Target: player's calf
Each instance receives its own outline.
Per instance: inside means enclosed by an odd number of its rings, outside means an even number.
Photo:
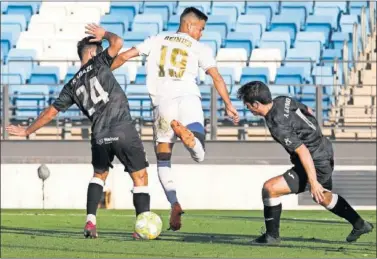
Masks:
[[[135,208],[136,214],[136,216],[143,212],[150,211],[150,198],[148,186],[148,175],[146,169],[144,168],[145,169],[131,173],[131,177],[133,181],[134,185],[133,192],[133,203]]]

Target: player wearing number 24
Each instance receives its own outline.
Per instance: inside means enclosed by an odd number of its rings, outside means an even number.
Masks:
[[[75,103],[92,122],[92,130],[91,145],[94,174],[89,183],[87,195],[87,217],[84,232],[84,237],[97,238],[96,217],[97,207],[102,195],[104,183],[107,177],[115,155],[125,167],[125,171],[129,172],[134,184],[133,193],[133,201],[137,215],[150,210],[150,197],[148,191],[148,178],[146,168],[148,164],[142,142],[130,115],[127,97],[112,73],[110,68],[116,56],[123,45],[123,40],[118,36],[94,24],[88,24],[86,28],[86,34],[92,35],[82,39],[77,45],[78,55],[81,61],[81,67],[71,80],[65,85],[54,103],[41,113],[39,117],[27,128],[10,125],[6,129],[10,134],[20,136],[28,136],[51,121],[60,111],[64,112]],[[102,47],[102,39],[108,40],[110,46],[103,51]]]

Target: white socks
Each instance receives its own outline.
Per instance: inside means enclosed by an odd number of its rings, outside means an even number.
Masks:
[[[172,206],[173,204],[178,202],[178,201],[176,193],[176,187],[171,169],[171,162],[169,161],[157,161],[158,165],[157,166],[159,179],[165,192],[167,198],[171,205]]]
[[[96,216],[92,214],[88,214],[87,217],[86,222],[91,221],[95,226],[96,224]]]
[[[190,148],[186,147],[190,153],[191,156],[194,161],[199,162],[203,162],[205,157],[205,152],[203,147],[200,141],[195,137],[195,146],[192,148]]]

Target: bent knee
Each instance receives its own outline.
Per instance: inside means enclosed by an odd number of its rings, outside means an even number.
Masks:
[[[145,169],[132,173],[131,177],[132,177],[134,184],[134,186],[147,186],[148,184],[148,174],[146,169]]]

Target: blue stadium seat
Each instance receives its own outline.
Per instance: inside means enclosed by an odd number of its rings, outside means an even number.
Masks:
[[[340,28],[342,32],[347,33],[353,33],[353,31],[354,23],[358,24],[358,16],[354,14],[355,15],[342,15],[340,21]],[[359,36],[361,33],[361,26],[358,26],[358,30]]]
[[[128,67],[124,66],[121,67],[113,71],[113,73],[120,86],[121,86],[124,91],[125,91],[126,87],[130,84],[130,79],[128,69]]]
[[[244,48],[247,52],[247,57],[250,57],[252,49],[255,47],[256,43],[251,34],[240,32],[230,32],[225,42],[225,47],[228,48]]]
[[[334,1],[336,2],[328,1],[316,1],[315,3],[315,7],[318,8],[332,8],[336,7],[341,11],[345,13],[347,12],[347,1]]]
[[[179,15],[183,12],[185,8],[190,7],[194,7],[200,10],[205,13],[205,14],[210,13],[211,6],[211,2],[190,2],[180,1],[178,4],[177,10],[176,14]]]
[[[163,30],[163,23],[162,16],[158,14],[141,14],[135,16],[134,21],[132,27],[132,31],[137,32],[145,31],[149,32],[153,35],[157,34]]]
[[[24,16],[23,15],[19,15],[7,14],[5,15],[1,15],[1,24],[2,28],[4,25],[11,25],[15,26],[15,30],[21,31],[25,31],[26,29],[26,20]]]
[[[222,43],[222,39],[220,33],[213,31],[204,31],[202,36],[200,40],[200,42],[202,42],[205,44],[209,45],[213,51],[213,55],[215,56],[216,55],[219,48],[221,47]]]
[[[343,59],[342,54],[342,50],[340,49],[324,49],[322,55],[323,64],[326,66],[332,66],[333,64],[333,62],[329,62],[329,61],[333,61],[336,59],[340,61]]]
[[[1,31],[1,37],[0,41],[1,47],[1,58],[2,62],[5,62],[6,58],[8,54],[8,53],[13,46],[13,37],[11,32],[5,32]]]
[[[224,15],[220,16],[210,15],[206,25],[206,30],[209,31],[216,31],[220,33],[223,40],[224,39],[226,38],[228,33],[230,30],[231,23],[231,19],[230,16]]]
[[[34,67],[30,77],[29,82],[31,84],[58,84],[59,82],[59,68],[54,66],[37,66],[35,67]]]
[[[235,31],[238,32],[243,32],[250,33],[253,37],[254,40],[255,38],[256,45],[259,46],[259,42],[261,38],[262,34],[266,29],[267,25],[266,18],[264,15],[260,15],[254,14],[256,15],[241,15],[238,20],[237,22]]]
[[[325,16],[308,16],[306,26],[306,30],[304,31],[313,32],[321,32],[324,34],[326,41],[326,45],[328,44],[330,36],[330,32],[332,31],[331,21],[331,17]]]
[[[285,58],[287,49],[289,49],[290,45],[290,36],[288,32],[263,32],[260,44],[260,48],[276,48],[280,49],[281,53],[281,57],[284,59]]]
[[[284,63],[286,67],[302,67],[304,70],[303,76],[305,80],[309,83],[312,81],[311,78],[312,63],[311,56],[312,54],[308,52],[304,52],[300,49],[298,49],[292,48],[294,49],[289,49],[287,52],[287,57],[286,55],[285,61],[289,61]]]
[[[11,101],[14,106],[16,106],[15,115],[18,119],[26,119],[30,117],[35,117],[39,115],[44,109],[48,105],[49,90],[47,85],[20,85],[18,86],[10,86],[9,92],[12,96]]]
[[[211,14],[214,15],[228,15],[230,18],[230,25],[231,29],[235,29],[236,22],[241,13],[244,13],[245,7],[245,2],[235,2],[229,1],[231,2],[213,2]]]
[[[1,14],[5,14],[6,11],[8,6],[8,2],[1,1],[0,4],[1,10],[0,8]]]
[[[231,92],[231,90],[233,86],[235,83],[235,72],[233,68],[223,67],[219,67],[218,69],[226,84],[228,88],[228,92]],[[205,84],[210,85],[214,84],[212,78],[208,75],[206,75],[205,80]],[[210,89],[208,90],[209,92],[207,93],[210,93]]]
[[[25,83],[25,79],[23,78],[21,74],[17,73],[12,73],[11,71],[8,73],[1,73],[1,83],[3,84],[16,85],[23,84]]]
[[[110,15],[113,15],[121,17],[126,17],[129,22],[129,27],[131,27],[133,19],[134,19],[135,15],[139,13],[141,5],[142,2],[132,1],[128,2],[122,1],[124,2],[118,2],[112,1],[110,7]]]
[[[152,107],[150,98],[148,92],[147,87],[144,85],[138,85],[130,84],[132,85],[127,85],[126,90],[127,97],[130,108],[130,112],[132,117],[134,118],[138,118],[142,117],[143,119],[148,118],[152,118]]]
[[[178,30],[180,23],[180,16],[178,15],[174,15],[172,16],[171,16],[168,22],[167,29],[168,31],[172,31],[176,32]]]
[[[17,15],[23,15],[25,18],[27,24],[28,24],[30,20],[32,15],[37,13],[38,9],[39,11],[40,2],[8,2],[8,6],[7,9],[6,14]]]
[[[162,16],[163,28],[166,29],[167,27],[167,23],[172,15],[173,13],[176,2],[145,2],[144,5],[144,9],[143,13],[146,14],[158,14]]]
[[[304,52],[309,52],[306,54],[310,54],[312,60],[319,62],[320,60],[321,51],[324,46],[325,42],[325,38],[323,34],[324,33],[316,32],[298,32],[295,44],[295,48],[300,49]]]
[[[290,93],[290,88],[294,88],[284,84],[272,84],[268,85],[269,88],[273,99],[279,96],[289,96],[291,92]]]
[[[275,84],[283,86],[285,86],[288,88],[282,89],[279,90],[285,90],[286,95],[288,93],[294,94],[296,93],[295,89],[299,89],[299,85],[304,83],[304,68],[302,67],[288,67],[284,66],[278,68],[275,80]]]
[[[267,25],[269,25],[272,17],[277,12],[279,3],[274,1],[275,2],[270,1],[272,2],[267,1],[265,2],[255,2],[251,1],[246,3],[246,13],[249,14],[261,14],[265,16],[267,21]]]
[[[312,75],[314,78],[314,82],[315,84],[328,85],[332,85],[333,83],[333,75],[334,75],[332,66],[317,66],[313,67]]]
[[[268,84],[270,79],[269,78],[269,70],[268,68],[260,67],[244,67],[242,70],[242,76],[241,74],[240,84],[242,85],[251,81],[260,81],[266,84]]]
[[[281,8],[280,15],[282,15],[288,17],[296,17],[299,19],[301,28],[304,28],[307,16],[312,12],[313,8],[313,1],[309,1],[291,2],[282,1],[281,4]]]
[[[125,35],[123,34],[128,31],[129,27],[129,22],[127,18],[128,17],[122,17],[114,15],[106,15],[101,17],[100,24],[107,30],[121,36],[121,35]]]
[[[145,85],[146,83],[146,76],[147,78],[146,67],[144,66],[140,67],[138,67],[137,70],[136,78],[135,80],[135,84]]]
[[[314,13],[315,16],[326,16],[330,18],[331,22],[331,27],[336,30],[338,29],[338,23],[341,12],[340,8],[335,6],[330,6],[326,7],[318,6],[318,3],[326,3],[324,2],[316,2]]]
[[[288,32],[290,36],[290,44],[293,45],[293,43],[296,37],[297,32],[300,30],[300,21],[298,17],[294,17],[279,15],[277,15],[272,18],[271,22],[270,31],[273,31]]]
[[[144,31],[142,32],[127,32],[123,37],[125,42],[123,42],[129,44],[127,43],[134,45],[138,44],[142,42],[152,34],[149,32]]]
[[[81,68],[78,66],[69,66],[67,69],[67,73],[64,79],[64,84],[68,83],[79,70]]]
[[[16,47],[16,44],[19,38],[21,32],[17,29],[15,29],[13,25],[3,25],[1,29],[1,33],[10,33],[11,35],[11,46],[12,48]],[[10,36],[5,36],[8,37]]]
[[[35,50],[31,49],[20,49],[12,48],[8,54],[8,63],[10,71],[15,72],[22,74],[25,79],[29,79],[32,70],[36,63],[34,62],[36,59],[37,54]]]
[[[367,9],[368,3],[367,1],[350,1],[349,4],[349,12],[350,14],[359,15],[361,14],[361,11],[362,7],[366,7]]]

